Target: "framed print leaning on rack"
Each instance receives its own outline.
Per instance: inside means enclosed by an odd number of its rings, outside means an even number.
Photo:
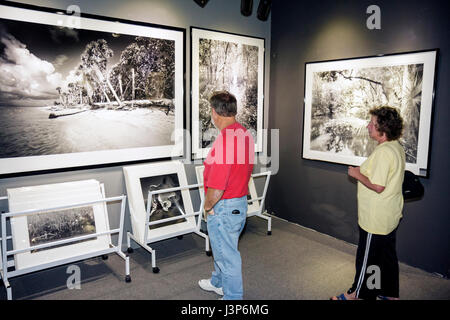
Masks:
[[[435,82],[435,73],[438,50],[432,50],[339,60],[305,63],[305,86],[302,158],[354,165],[359,165],[371,154],[377,143],[370,139],[366,127],[370,119],[369,109],[380,106],[390,106],[398,109],[404,121],[403,134],[399,141],[404,147],[406,154],[406,169],[420,176],[427,176],[429,171],[428,163],[430,138],[432,123],[432,113]]]
[[[262,147],[264,76],[264,39],[209,30],[191,27],[191,80],[192,94],[191,98],[192,140],[192,153],[196,159],[205,158],[218,133],[211,121],[209,99],[214,91],[227,90],[237,98],[237,113],[236,120],[252,133],[255,143],[255,152],[262,152]]]
[[[21,215],[11,218],[11,227],[14,250],[18,250],[62,240],[98,233],[106,232],[110,229],[106,205],[100,202],[92,205],[73,207],[68,209],[48,210],[53,207],[67,206],[104,199],[104,193],[97,179],[16,188],[7,189],[10,212],[20,212],[35,209],[42,209],[42,212],[25,215]],[[108,249],[111,242],[110,233],[85,240],[76,241],[60,246],[59,245],[18,253],[14,255],[16,269],[21,269],[79,256],[101,250]]]
[[[194,216],[182,217],[185,215],[194,213],[190,193],[188,189],[158,194],[153,196],[151,204],[148,204],[148,199],[149,191],[154,191],[185,186],[188,185],[183,163],[179,161],[164,161],[138,165],[127,166],[123,167],[127,191],[128,203],[133,234],[141,243],[149,243],[155,241],[155,239],[163,239],[168,235],[197,227],[196,226],[196,221]],[[151,223],[170,218],[176,217],[180,215],[180,219],[149,225],[146,231],[146,223]],[[149,211],[149,221],[146,221],[147,208]]]
[[[145,160],[183,156],[184,106],[184,65],[185,29],[164,26],[85,14],[70,16],[59,10],[12,3],[0,5],[0,28],[1,32],[0,65],[0,175],[17,173],[122,163]]]

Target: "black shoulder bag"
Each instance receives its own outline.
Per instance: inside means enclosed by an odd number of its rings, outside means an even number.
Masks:
[[[410,171],[406,170],[405,169],[404,179],[402,187],[402,191],[404,199],[405,200],[410,200],[415,199],[422,198],[424,194],[424,188],[419,179],[415,174]]]

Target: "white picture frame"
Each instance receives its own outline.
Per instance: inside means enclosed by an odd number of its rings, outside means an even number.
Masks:
[[[9,29],[14,27],[21,36],[21,40],[16,39],[13,30],[8,36],[22,46],[29,58],[22,61],[34,61],[33,68],[42,65],[48,70],[47,79],[53,80],[46,91],[53,100],[46,100],[37,93],[31,97],[26,97],[26,91],[14,101],[14,106],[7,104],[13,101],[1,101],[4,106],[23,108],[22,113],[33,112],[33,116],[18,118],[18,112],[3,113],[0,133],[4,138],[0,152],[0,175],[89,166],[98,166],[164,158],[175,158],[184,156],[184,126],[185,90],[184,69],[185,29],[86,14],[75,11],[77,6],[66,14],[60,10],[47,8],[43,10],[33,6],[10,3],[0,5],[0,24],[8,23]],[[122,74],[112,72],[118,58],[136,37],[173,43],[172,47],[174,70],[160,73],[169,74],[173,88],[170,98],[158,100],[145,89],[145,96],[130,98],[131,79],[122,85],[121,80],[135,73],[128,70]],[[80,59],[85,43],[92,43],[91,38],[98,39],[108,39],[115,60],[110,58],[105,70],[112,85],[106,86],[102,97],[107,95],[111,103],[106,107],[99,106],[104,102],[96,102],[96,108],[92,107],[92,98],[83,92],[93,92],[91,87],[81,90],[78,107],[85,106],[84,111],[68,115],[63,110],[53,111],[50,105],[57,104],[66,106],[69,101],[76,101],[77,95],[73,94],[73,100],[64,95],[64,85],[76,78],[74,69],[67,74],[75,60],[74,55]],[[0,61],[0,69],[4,66],[9,71],[23,67],[10,59]],[[67,45],[52,45],[53,37],[78,37],[77,41],[66,41]],[[47,41],[37,48],[30,44],[35,39],[43,39]],[[101,76],[94,67],[90,72],[106,83],[105,76]],[[65,115],[49,120],[51,112]],[[119,99],[125,108],[115,111]],[[46,83],[36,81],[36,87],[45,87]],[[7,100],[9,90],[5,91],[0,96]],[[37,107],[22,106],[25,102]],[[121,46],[112,41],[122,41]],[[29,81],[18,77],[17,81]],[[144,81],[137,81],[136,87]],[[167,106],[167,115],[163,112]],[[58,98],[57,85],[60,89]],[[158,123],[165,123],[156,128]],[[24,127],[17,131],[18,126]],[[23,33],[19,30],[28,30]]]
[[[370,118],[367,110],[382,105],[387,105],[397,108],[404,119],[405,127],[400,141],[406,150],[406,169],[420,176],[427,176],[429,171],[428,165],[430,136],[435,83],[435,73],[438,49],[432,50],[337,60],[305,63],[305,87],[303,129],[303,143],[302,158],[360,166],[376,145],[368,138],[366,126]]]
[[[155,177],[163,177],[172,175],[176,175],[179,185],[169,187],[179,187],[188,185],[184,165],[181,161],[164,161],[138,165],[127,166],[123,167],[126,185],[132,230],[133,235],[142,243],[148,243],[167,238],[172,234],[181,234],[187,230],[193,231],[196,227],[196,220],[194,216],[190,216],[183,218],[183,214],[180,214],[180,219],[185,219],[183,221],[155,228],[149,227],[147,231],[147,238],[145,237],[146,229],[146,204],[148,193],[144,194],[142,182],[145,179]],[[185,189],[180,192],[183,205],[183,210],[184,214],[194,214],[189,190]],[[169,186],[154,189],[156,190],[167,189]],[[157,197],[154,194],[153,198]]]
[[[84,180],[78,181],[52,184],[17,188],[7,189],[9,208],[10,212],[20,212],[25,210],[42,209],[42,213],[34,213],[26,216],[24,215],[16,216],[11,218],[11,230],[14,250],[18,250],[28,248],[32,246],[30,239],[30,216],[50,213],[62,214],[62,211],[54,210],[50,211],[46,210],[55,207],[76,204],[104,199],[104,194],[101,188],[100,183],[96,180]],[[42,249],[35,252],[28,251],[14,255],[15,268],[18,270],[38,266],[44,264],[71,258],[82,255],[102,250],[109,249],[111,242],[110,234],[106,234],[80,242],[74,242],[60,246],[51,247]],[[73,238],[77,236],[105,232],[109,231],[109,221],[105,203],[100,202],[86,207],[92,208],[93,216],[95,223],[95,229],[90,231],[85,234],[79,234],[69,238]]]
[[[253,177],[250,177],[248,185],[249,194],[248,195],[248,200],[252,200],[258,198],[256,188]],[[248,204],[247,216],[251,216],[253,212],[254,213],[259,211],[260,205],[259,200],[256,200]],[[197,181],[199,184],[203,184],[203,175],[205,167],[206,166],[202,165],[200,166],[196,166],[195,168]],[[204,197],[204,189],[202,186],[200,189],[200,197],[202,201]]]
[[[252,132],[255,142],[255,152],[262,152],[263,146],[263,120],[264,98],[264,67],[265,39],[217,31],[191,27],[191,83],[192,87],[191,100],[192,144],[192,154],[195,159],[202,159],[206,157],[210,149],[210,143],[206,146],[203,146],[204,140],[208,136],[208,141],[212,143],[218,132],[210,123],[210,115],[206,112],[201,112],[205,107],[207,99],[209,99],[210,91],[226,90],[235,95],[237,100],[238,108],[237,121],[243,115],[245,106],[243,106],[244,96],[242,93],[242,87],[238,86],[237,83],[245,82],[243,73],[241,79],[237,79],[237,74],[242,75],[239,71],[240,67],[244,65],[244,61],[239,61],[240,57],[232,64],[225,61],[210,61],[211,66],[222,63],[223,67],[224,78],[234,76],[233,81],[229,84],[224,82],[222,85],[213,85],[211,80],[207,81],[209,86],[213,86],[213,90],[200,85],[206,81],[202,77],[202,62],[200,58],[200,46],[201,41],[211,41],[212,46],[220,47],[220,43],[230,44],[237,50],[242,50],[243,47],[248,48],[252,48],[252,59],[255,63],[250,63],[252,70],[252,78],[255,77],[252,83],[256,89],[256,93],[252,91],[252,102],[256,101],[256,108],[252,105],[247,112],[251,112],[252,117],[256,117],[256,124],[253,118],[252,127],[244,123],[240,123],[245,127]],[[208,128],[203,128],[202,119],[210,124]],[[238,53],[237,58],[243,55]]]

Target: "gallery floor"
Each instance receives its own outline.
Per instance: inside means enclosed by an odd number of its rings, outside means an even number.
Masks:
[[[81,270],[81,289],[68,289],[66,283],[69,276],[66,272],[67,266],[60,267],[11,279],[14,299],[77,300],[142,299],[214,300],[218,298],[216,294],[202,291],[197,284],[198,279],[209,277],[212,267],[212,257],[208,257],[204,251],[204,240],[196,235],[186,235],[181,239],[171,239],[157,243],[151,246],[157,250],[157,264],[161,272],[157,274],[152,273],[151,256],[142,249],[137,249],[130,255],[131,283],[124,283],[124,261],[115,254],[111,254],[108,259],[94,258],[77,264]],[[285,221],[274,217],[272,221],[272,236],[266,236],[267,225],[265,221],[256,217],[248,218],[247,227],[240,241],[240,249],[243,259],[245,300],[327,300],[330,296],[341,293],[351,285],[354,273],[354,258],[356,246]],[[400,288],[401,300],[450,300],[450,280],[440,277],[400,263]],[[0,300],[6,299],[6,293],[3,285],[0,289]]]

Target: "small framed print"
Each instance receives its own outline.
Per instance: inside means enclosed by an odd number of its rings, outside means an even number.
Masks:
[[[185,189],[184,190],[158,194],[153,195],[152,203],[148,204],[148,199],[149,191],[154,191],[184,186],[188,185],[183,163],[179,161],[164,161],[139,165],[127,166],[123,167],[127,191],[128,201],[130,212],[133,235],[143,243],[148,243],[158,239],[163,239],[167,236],[185,230],[191,230],[196,227],[196,221],[194,216],[182,217],[185,215],[194,213],[189,190]],[[163,220],[167,218],[171,218],[177,216],[181,218],[165,222]],[[149,225],[148,230],[146,230],[146,222],[152,223],[160,221],[161,223]],[[150,211],[149,221],[146,221],[146,216],[148,205]],[[147,232],[147,238],[144,237]]]
[[[77,237],[78,236],[87,235],[109,231],[109,222],[105,204],[101,203],[85,206],[76,206],[64,209],[48,209],[57,207],[105,199],[99,182],[95,180],[80,181],[7,189],[10,212],[20,212],[26,210],[43,209],[36,213],[11,217],[11,230],[14,250],[24,249],[34,246]],[[111,235],[107,234],[96,237],[72,242],[66,244],[42,248],[15,254],[15,266],[18,270],[82,255],[97,251],[108,249],[111,242]]]

